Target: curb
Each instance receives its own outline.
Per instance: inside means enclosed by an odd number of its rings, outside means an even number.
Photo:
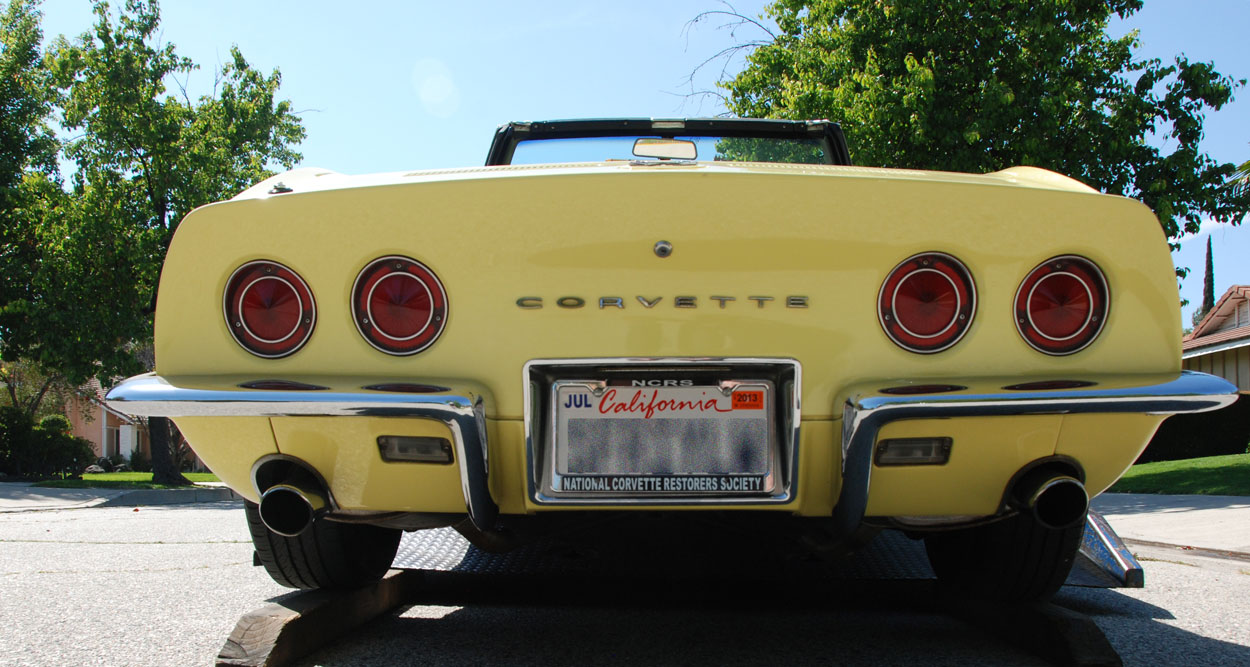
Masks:
[[[94,507],[147,506],[216,502],[243,499],[227,487],[211,488],[163,489],[147,489],[131,491],[92,506]]]
[[[1250,562],[1250,553],[1239,551],[1184,545],[1137,539],[1123,538],[1124,542],[1129,545],[1167,549],[1179,551],[1194,555],[1212,558]]]

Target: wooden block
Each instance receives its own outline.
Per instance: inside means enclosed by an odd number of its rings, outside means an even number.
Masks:
[[[342,591],[316,590],[295,594],[279,602],[268,604],[241,617],[220,651],[216,664],[220,666],[241,667],[275,667],[288,664],[331,643],[349,632],[407,602],[419,587],[423,573],[418,570],[391,570],[380,582],[357,589]]]

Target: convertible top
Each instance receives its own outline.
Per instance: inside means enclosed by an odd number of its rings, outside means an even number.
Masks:
[[[850,165],[851,161],[845,138],[839,124],[825,120],[798,121],[790,120],[727,118],[664,119],[635,118],[631,119],[591,119],[513,122],[501,126],[497,129],[486,160],[486,166],[509,165],[518,142],[526,140],[626,136],[651,136],[665,138],[699,136],[734,137],[763,137],[785,139],[822,139],[829,145],[825,153],[833,165]]]

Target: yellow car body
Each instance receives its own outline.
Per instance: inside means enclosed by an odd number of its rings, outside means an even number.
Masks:
[[[1155,216],[1140,202],[1101,194],[1064,176],[1028,167],[980,175],[830,165],[703,162],[662,164],[617,161],[444,170],[355,177],[310,168],[275,176],[234,198],[195,210],[179,225],[162,272],[155,328],[156,370],[117,388],[109,398],[119,410],[172,416],[200,458],[232,488],[254,503],[262,498],[254,472],[259,461],[277,455],[301,461],[323,478],[335,513],[473,513],[482,531],[503,517],[567,511],[750,510],[814,517],[838,517],[848,531],[863,520],[911,526],[957,525],[1005,513],[1011,482],[1034,462],[1063,461],[1092,496],[1106,489],[1132,464],[1167,414],[1220,407],[1232,393],[1211,378],[1181,374],[1178,296],[1168,247]],[[637,364],[649,368],[725,366],[734,362],[776,364],[793,373],[794,424],[782,424],[784,492],[762,497],[653,496],[564,503],[541,490],[543,392],[534,370],[548,364]],[[883,283],[899,263],[925,252],[958,257],[975,281],[975,313],[961,338],[945,350],[923,354],[904,349],[883,332],[878,305]],[[370,262],[385,256],[409,256],[436,273],[447,293],[446,327],[429,347],[409,356],[387,355],[364,338],[352,310],[353,281]],[[1023,279],[1038,265],[1058,256],[1080,256],[1102,269],[1110,302],[1100,334],[1082,350],[1062,355],[1042,354],[1020,335],[1013,307]],[[235,269],[260,259],[275,262],[302,276],[316,303],[315,325],[301,349],[280,359],[256,356],[233,340],[222,296]],[[450,465],[384,461],[376,444],[382,436],[429,437],[458,443]],[[882,441],[949,438],[949,459],[938,466],[864,463]],[[362,389],[387,383],[431,385],[449,392],[420,394]],[[881,389],[946,385],[940,393],[892,395]],[[854,451],[851,440],[872,415],[871,441]],[[484,452],[462,445],[476,425]]]

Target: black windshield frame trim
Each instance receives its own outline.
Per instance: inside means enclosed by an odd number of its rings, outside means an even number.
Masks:
[[[497,129],[486,159],[486,166],[502,166],[510,164],[517,145],[525,140],[634,136],[643,136],[664,138],[713,136],[720,137],[752,137],[790,139],[822,139],[827,145],[828,165],[850,165],[851,161],[845,138],[839,124],[827,120],[801,121],[766,119],[721,118],[705,119],[634,119],[586,119],[507,123]]]

